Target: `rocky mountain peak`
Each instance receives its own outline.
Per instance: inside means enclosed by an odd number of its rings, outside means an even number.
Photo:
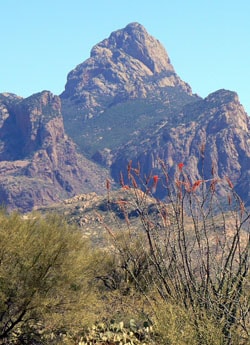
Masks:
[[[240,129],[242,131],[248,132],[250,128],[249,118],[246,113],[243,106],[241,104],[237,93],[235,92],[223,89],[221,89],[214,92],[207,96],[204,100],[204,106],[209,114],[213,114],[213,122],[217,121],[217,128],[221,129],[224,128],[231,128],[234,130]]]
[[[89,118],[99,114],[102,111],[112,105],[132,99],[141,98],[148,98],[150,94],[158,94],[167,87],[178,87],[188,95],[192,95],[192,91],[189,85],[181,80],[176,74],[165,49],[160,42],[149,34],[143,26],[137,23],[131,23],[124,28],[113,32],[110,36],[93,47],[89,59],[79,65],[68,74],[65,90],[61,95],[62,100],[71,100],[81,112],[83,118]]]
[[[60,133],[63,133],[63,123],[61,113],[61,102],[59,97],[54,95],[48,91],[44,91],[33,95],[25,99],[7,95],[7,99],[3,94],[0,100],[0,122],[1,126],[0,135],[1,148],[0,149],[0,160],[12,159],[21,159],[30,154],[36,149],[40,148],[43,139],[45,124],[52,120],[57,121],[60,119]]]
[[[134,59],[138,60],[143,64],[153,73],[159,73],[163,71],[174,71],[174,69],[170,62],[168,55],[165,49],[159,41],[150,35],[142,25],[138,23],[131,23],[123,29],[113,32],[108,39],[106,39],[101,42],[94,47],[91,52],[91,57],[94,57],[98,55],[103,51],[107,50],[110,52],[110,56],[115,54],[119,54],[119,51],[121,51]]]

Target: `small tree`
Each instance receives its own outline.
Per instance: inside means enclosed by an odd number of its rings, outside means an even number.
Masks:
[[[73,331],[78,325],[82,326],[87,314],[90,319],[89,310],[93,309],[93,297],[88,290],[91,282],[91,249],[77,229],[68,226],[60,217],[51,215],[43,217],[36,214],[25,220],[17,214],[6,215],[3,211],[0,215],[0,336],[0,342],[17,343],[25,343],[30,344],[33,340],[50,338],[49,344],[57,334],[66,332],[69,328]]]
[[[212,175],[210,179],[191,180],[185,171],[184,165],[180,163],[177,167],[175,176],[171,178],[164,163],[160,162],[162,168],[161,177],[157,175],[146,177],[140,176],[140,166],[133,168],[130,161],[128,168],[128,177],[129,185],[125,185],[121,176],[121,187],[134,195],[133,202],[141,221],[142,230],[131,228],[128,221],[129,235],[124,237],[122,243],[114,235],[114,243],[122,260],[134,264],[123,266],[134,280],[138,288],[152,302],[152,291],[156,291],[167,306],[171,303],[192,312],[192,317],[196,332],[197,344],[210,344],[205,338],[204,325],[206,319],[215,324],[220,328],[223,339],[223,344],[246,344],[249,338],[249,275],[250,218],[243,202],[235,192],[232,183],[227,177],[222,179]],[[166,197],[164,202],[155,200],[156,213],[148,213],[147,198],[156,192],[159,182],[166,191]],[[136,276],[133,267],[140,266],[138,259],[142,256],[146,262],[142,267],[147,267],[146,273],[143,269]],[[128,220],[129,216],[123,206],[124,218]],[[137,242],[137,247],[131,250],[131,243]],[[226,199],[221,197],[223,189]],[[220,187],[220,194],[216,191]]]

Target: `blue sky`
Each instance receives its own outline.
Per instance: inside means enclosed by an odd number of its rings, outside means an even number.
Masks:
[[[107,0],[0,0],[1,61],[0,66],[0,92],[12,92],[24,97],[43,90],[49,90],[56,94],[60,94],[64,89],[67,75],[74,67],[87,59],[93,46],[109,36],[111,32],[122,28],[131,22],[140,22],[150,34],[159,40],[166,49],[177,74],[192,87],[193,91],[203,97],[221,88],[232,90],[237,92],[246,110],[250,116],[250,93],[249,89],[250,73],[250,0],[230,0],[153,0],[127,0],[123,1]]]

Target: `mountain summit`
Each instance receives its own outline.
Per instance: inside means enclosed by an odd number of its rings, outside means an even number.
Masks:
[[[154,92],[159,93],[160,89],[167,87],[180,87],[185,92],[191,95],[192,93],[190,86],[181,80],[176,74],[165,49],[159,41],[148,34],[146,30],[141,24],[135,23],[131,23],[123,29],[115,31],[106,39],[94,46],[91,51],[90,58],[78,66],[68,74],[67,82],[64,91],[61,96],[62,99],[69,99],[81,106],[84,117],[89,118],[96,115],[103,110],[103,106],[109,106],[124,100],[139,98],[147,98],[149,94]],[[105,100],[102,98],[105,94]]]
[[[137,60],[144,65],[145,72],[150,75],[155,73],[159,73],[165,71],[169,71],[174,72],[174,69],[170,62],[170,60],[165,49],[158,40],[149,35],[145,28],[141,24],[137,23],[131,23],[123,29],[113,32],[108,39],[103,40],[103,41],[95,46],[94,47],[91,52],[91,57],[98,56],[102,50],[107,49],[115,54],[119,53],[124,56],[125,54],[133,59]],[[146,68],[150,69],[148,72]],[[116,57],[120,57],[117,54]]]
[[[69,73],[65,89],[61,96],[63,106],[62,111],[66,130],[79,146],[82,152],[86,153],[96,161],[111,168],[112,175],[118,182],[121,170],[125,171],[128,161],[140,162],[142,171],[146,175],[153,172],[160,174],[157,161],[163,158],[174,175],[177,162],[184,162],[191,175],[192,180],[201,179],[204,172],[201,162],[200,147],[205,147],[207,170],[204,175],[208,178],[212,165],[217,177],[230,176],[243,199],[250,200],[250,191],[245,182],[250,177],[249,119],[236,93],[226,90],[218,90],[204,99],[192,93],[191,87],[177,75],[166,51],[160,42],[149,34],[143,26],[137,23],[131,23],[124,28],[114,32],[107,38],[93,47],[89,58]]]
[[[192,93],[191,87],[176,74],[166,50],[158,40],[151,36],[141,24],[131,23],[124,28],[113,32],[110,36],[93,47],[90,54],[90,58],[80,64],[68,74],[65,90],[60,96],[62,101],[62,111],[66,130],[79,146],[83,152],[93,155],[97,149],[106,147],[111,148],[123,143],[123,138],[129,138],[134,131],[134,127],[140,130],[144,125],[149,126],[164,117],[160,116],[163,112],[174,115],[179,108],[185,104],[195,101],[200,98]],[[146,113],[152,108],[152,114],[147,116],[146,122],[143,113],[146,105]],[[118,130],[123,128],[123,133],[114,134],[114,125]],[[105,143],[107,137],[109,142]]]

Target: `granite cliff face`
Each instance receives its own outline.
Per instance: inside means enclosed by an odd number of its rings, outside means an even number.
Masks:
[[[159,89],[169,86],[174,87],[179,87],[189,94],[192,94],[190,86],[182,81],[177,75],[164,48],[159,41],[149,35],[143,26],[137,23],[131,23],[121,30],[113,32],[109,37],[93,47],[89,58],[69,73],[64,91],[61,96],[62,99],[69,99],[78,104],[82,111],[84,117],[89,118],[103,111],[103,102],[107,107],[120,101],[138,98],[146,98],[148,94],[156,90],[159,94]]]
[[[78,153],[72,140],[65,134],[61,110],[60,98],[47,91],[45,91],[24,99],[10,94],[0,94],[0,201],[10,209],[16,208],[22,211],[29,211],[35,207],[50,204],[81,192],[87,192],[94,191],[98,192],[102,189],[105,179],[108,174]]]

